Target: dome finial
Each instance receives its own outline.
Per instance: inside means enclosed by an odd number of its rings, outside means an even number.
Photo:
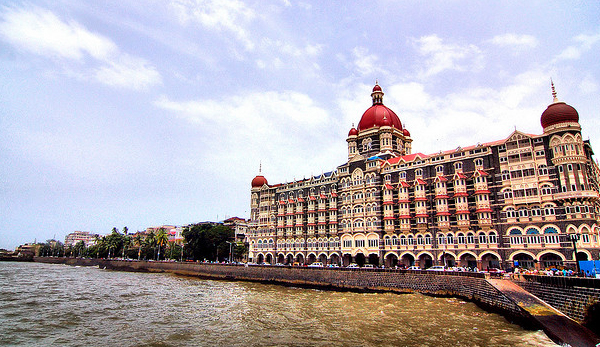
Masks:
[[[262,163],[263,162],[259,161],[259,176],[262,172]]]
[[[559,101],[557,97],[557,92],[556,94],[555,86],[551,77],[551,87],[552,91],[553,101],[555,103]]]

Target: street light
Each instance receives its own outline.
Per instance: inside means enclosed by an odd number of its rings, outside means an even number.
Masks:
[[[574,258],[576,266],[577,275],[579,275],[580,271],[579,264],[577,258],[577,251],[576,244],[579,240],[580,239],[580,235],[576,233],[570,233],[572,234],[568,234],[568,237],[571,242],[572,242],[574,250]]]
[[[229,262],[231,265],[232,261],[232,249],[234,242],[226,241],[230,246],[229,258]]]
[[[184,250],[184,244],[182,241],[181,248],[181,253],[180,262],[182,262]]]

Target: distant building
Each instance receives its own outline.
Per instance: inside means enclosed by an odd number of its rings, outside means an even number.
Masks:
[[[65,242],[64,244],[66,247],[75,245],[81,241],[83,241],[86,247],[91,246],[95,244],[95,240],[100,234],[95,234],[88,232],[79,231],[75,231],[68,234],[65,238]]]
[[[248,221],[245,219],[237,217],[232,217],[223,221],[223,225],[231,227],[234,230],[235,240],[239,242],[244,242],[246,238],[246,235],[248,227]]]
[[[521,266],[527,268],[574,266],[574,240],[579,260],[597,260],[600,249],[599,233],[600,205],[599,197],[600,171],[589,140],[583,140],[578,112],[572,107],[558,100],[552,84],[553,101],[541,115],[542,134],[527,134],[516,130],[505,139],[430,154],[412,153],[412,137],[395,113],[383,104],[383,90],[376,84],[371,94],[373,103],[363,114],[357,127],[352,127],[346,140],[348,151],[347,161],[331,172],[294,182],[271,184],[260,174],[251,181],[251,217],[248,230],[249,259],[256,262],[301,263],[323,262],[347,265],[354,262],[391,266],[409,266],[456,265],[483,268]]]
[[[40,245],[35,243],[26,243],[22,245],[21,245],[16,248],[14,253],[18,255],[19,257],[24,256],[29,257],[33,256],[37,256],[39,255],[39,251]]]

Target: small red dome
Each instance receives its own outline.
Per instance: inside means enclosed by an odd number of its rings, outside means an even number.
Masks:
[[[403,128],[403,134],[405,137],[409,137],[411,136],[409,131],[405,128],[404,130]]]
[[[349,132],[348,136],[357,136],[358,134],[358,130],[355,128],[353,126]]]
[[[388,126],[392,126],[397,129],[402,130],[402,126],[399,117],[390,109],[382,104],[375,104],[364,112],[358,125],[357,129],[359,131],[375,127],[378,127],[386,125]]]
[[[256,188],[261,187],[264,185],[268,185],[268,183],[265,177],[261,175],[258,175],[253,179],[251,184],[253,188]]]
[[[560,123],[569,122],[579,122],[579,117],[578,112],[571,106],[563,102],[555,102],[548,106],[546,110],[542,113],[541,118],[541,124],[543,128]]]
[[[377,84],[373,87],[373,92],[378,91],[382,91],[381,87]]]

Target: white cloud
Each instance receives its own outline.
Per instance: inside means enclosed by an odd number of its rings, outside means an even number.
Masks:
[[[383,75],[387,74],[385,70],[381,68],[378,57],[374,54],[369,54],[368,48],[362,47],[355,47],[352,51],[353,59],[354,57],[353,64],[356,71],[354,71],[360,75],[371,75],[375,73],[379,73]]]
[[[143,59],[130,56],[119,51],[117,45],[108,38],[96,33],[91,32],[75,21],[63,21],[50,11],[39,7],[19,8],[5,7],[0,15],[0,36],[6,41],[22,50],[42,56],[50,56],[60,60],[77,61],[88,72],[69,72],[75,76],[94,76],[91,78],[108,85],[136,89],[142,89],[161,82],[161,76],[152,65]],[[70,69],[76,68],[68,64]]]
[[[247,50],[252,50],[254,47],[254,43],[249,37],[248,31],[245,26],[249,23],[256,17],[256,13],[243,2],[236,0],[173,0],[170,5],[178,19],[183,24],[187,24],[191,22],[196,22],[208,29],[218,31],[230,32],[244,45]]]
[[[330,126],[332,120],[327,111],[315,104],[313,100],[305,94],[294,92],[272,92],[252,93],[230,97],[226,100],[198,100],[176,101],[164,96],[155,101],[155,106],[168,111],[198,127],[206,138],[212,140],[203,147],[200,159],[210,163],[238,163],[233,167],[227,166],[227,170],[239,170],[238,175],[248,175],[247,167],[257,167],[259,160],[273,168],[270,172],[281,180],[293,178],[285,176],[290,174],[299,175],[323,168],[328,171],[334,167],[330,153],[339,149],[324,145],[322,150],[315,152],[314,144],[318,142],[327,142],[331,140],[323,135]],[[214,166],[213,168],[219,176],[225,168]],[[304,162],[288,162],[299,158],[305,158]]]
[[[521,35],[508,33],[506,34],[498,35],[493,37],[490,41],[492,43],[499,46],[509,46],[520,49],[527,48],[535,48],[538,44],[538,40],[534,36],[528,35]]]
[[[449,70],[465,71],[469,69],[473,70],[477,70],[481,68],[480,64],[481,52],[479,48],[472,44],[467,45],[449,44],[443,42],[443,40],[436,35],[430,35],[413,40],[419,54],[427,58],[424,62],[425,68],[421,73],[422,77],[429,77],[440,73]]]
[[[555,61],[566,60],[576,60],[580,58],[583,54],[591,50],[593,46],[597,44],[600,40],[600,34],[588,35],[583,34],[574,37],[575,45],[569,46],[558,55],[555,59]]]
[[[143,59],[133,57],[126,55],[121,55],[118,62],[110,61],[106,65],[102,66],[95,71],[95,77],[97,81],[111,86],[135,89],[140,90],[161,83],[161,77],[156,68]]]

